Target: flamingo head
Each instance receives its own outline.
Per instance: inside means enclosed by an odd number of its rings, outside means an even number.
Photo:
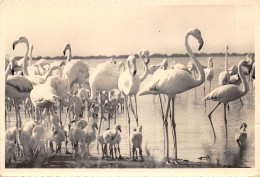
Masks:
[[[170,67],[170,69],[174,69],[174,67],[176,63],[175,61],[172,61]]]
[[[106,61],[109,62],[112,64],[117,64],[116,60],[113,58],[111,58]]]
[[[71,50],[71,47],[69,43],[67,44],[66,45],[63,51],[64,56],[66,54],[66,50],[69,50],[67,49]]]
[[[114,129],[119,131],[122,132],[121,129],[121,125],[116,124],[115,126],[114,124]]]
[[[160,68],[166,70],[168,66],[168,60],[167,59],[163,59],[163,60],[161,64]]]
[[[137,71],[136,64],[136,59],[134,55],[130,55],[127,60],[128,67],[132,75],[135,76]]]
[[[225,50],[228,51],[229,47],[227,43],[225,46]]]
[[[199,29],[195,28],[195,29],[190,30],[190,34],[195,38],[197,39],[199,43],[199,47],[198,50],[200,50],[203,46],[204,42],[202,37],[201,32]]]
[[[251,65],[255,62],[254,59],[253,55],[251,54],[247,54],[246,59],[249,64],[250,65]]]
[[[142,49],[141,51],[140,49],[139,56],[142,60],[142,57],[145,57],[144,63],[147,65],[150,61],[149,55],[149,51],[145,49]]]
[[[93,123],[92,126],[93,130],[95,127],[98,131],[98,128],[97,123]]]
[[[13,50],[14,50],[16,45],[19,43],[24,43],[29,46],[29,42],[27,38],[23,36],[24,37],[21,37],[17,40],[13,42]]]
[[[213,67],[213,58],[211,57],[209,57],[209,66],[212,67]]]
[[[247,124],[245,123],[243,123],[240,127],[241,130],[243,128],[244,131],[247,127]]]
[[[241,60],[238,65],[239,66],[243,66],[247,68],[250,68],[250,65],[247,60]]]
[[[143,126],[141,125],[139,125],[138,128],[139,132],[143,132],[142,131]]]

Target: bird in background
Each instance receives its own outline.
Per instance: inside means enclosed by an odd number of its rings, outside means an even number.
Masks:
[[[245,142],[247,138],[247,133],[246,131],[247,125],[248,124],[244,123],[240,126],[240,131],[236,133],[235,138],[239,147],[241,148],[243,147]]]
[[[226,141],[228,135],[227,128],[226,109],[226,105],[227,103],[235,100],[238,99],[247,94],[249,87],[246,81],[245,76],[242,70],[242,66],[248,67],[248,62],[245,60],[241,60],[238,65],[238,72],[241,79],[243,87],[241,91],[240,87],[232,84],[229,84],[221,86],[212,91],[207,95],[204,97],[204,101],[210,100],[219,102],[218,103],[217,106],[209,113],[208,117],[210,121],[212,128],[214,136],[214,143],[216,140],[216,136],[214,128],[212,123],[211,116],[211,115],[222,102],[224,105],[224,119],[226,131]]]

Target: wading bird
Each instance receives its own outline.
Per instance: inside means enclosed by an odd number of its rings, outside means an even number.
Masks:
[[[167,150],[167,156],[166,161],[169,162],[169,151],[168,130],[168,119],[167,121],[170,105],[171,100],[172,102],[172,116],[171,121],[172,127],[174,134],[175,159],[177,163],[177,145],[176,126],[174,116],[174,101],[175,95],[186,91],[199,86],[205,81],[205,74],[203,69],[200,63],[195,56],[192,51],[188,43],[189,36],[192,36],[199,41],[199,51],[203,45],[203,40],[199,29],[192,29],[187,32],[185,39],[185,46],[189,55],[193,61],[198,70],[199,74],[198,80],[194,78],[190,73],[183,70],[177,68],[175,69],[162,70],[161,73],[155,76],[154,75],[148,85],[141,89],[139,93],[140,96],[150,94],[164,94],[168,95],[168,103],[166,113],[164,120],[164,124],[166,132]]]
[[[209,113],[208,117],[210,121],[212,128],[214,136],[214,143],[216,139],[215,131],[212,123],[211,116],[211,115],[220,104],[223,103],[224,105],[224,117],[226,132],[226,140],[227,138],[227,129],[226,110],[226,104],[231,101],[238,99],[247,94],[249,88],[242,70],[242,66],[248,67],[248,62],[245,60],[241,60],[238,65],[238,72],[242,82],[243,87],[242,91],[238,86],[231,84],[221,86],[212,91],[207,95],[205,96],[204,101],[208,100],[217,101],[219,102],[215,108]]]

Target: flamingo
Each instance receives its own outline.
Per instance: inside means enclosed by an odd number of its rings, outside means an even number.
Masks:
[[[71,61],[72,56],[71,55],[71,48],[70,44],[67,44],[64,49],[63,54],[65,55],[67,50],[69,51],[67,55],[66,66],[65,64],[64,70],[65,78],[68,79],[70,86],[71,90],[74,84],[75,83],[79,83],[79,84],[83,83],[87,80],[89,79],[89,73],[90,69],[87,63],[84,62],[80,60],[75,60]]]
[[[224,85],[229,84],[230,80],[230,75],[228,71],[228,48],[229,48],[227,44],[226,44],[225,48],[226,52],[225,59],[225,70],[220,73],[219,76],[219,85]]]
[[[164,116],[163,120],[166,132],[167,152],[166,162],[169,163],[169,152],[168,129],[168,121],[167,119],[169,111],[171,99],[172,101],[172,112],[171,116],[172,116],[171,120],[172,128],[174,132],[174,136],[175,158],[177,164],[177,143],[176,130],[176,126],[174,118],[174,101],[175,95],[186,91],[199,86],[205,81],[205,74],[203,69],[201,65],[193,53],[188,43],[189,36],[192,36],[199,41],[199,50],[201,49],[204,43],[199,29],[191,29],[186,33],[185,40],[185,46],[187,50],[189,55],[193,61],[198,70],[199,74],[198,79],[194,79],[190,73],[183,70],[177,68],[173,69],[164,70],[160,71],[161,73],[153,76],[150,82],[138,92],[139,96],[150,94],[164,94],[168,95],[168,103],[166,112],[166,116]]]
[[[191,74],[192,74],[190,70],[187,68],[189,67],[187,67],[182,64],[178,63],[177,62],[177,65],[175,61],[172,61],[171,64],[170,69],[179,68],[177,69],[183,70]]]
[[[169,67],[168,66],[168,61],[165,57],[162,62],[156,65],[150,65],[148,68],[148,74],[149,74],[153,75],[156,70],[157,70],[162,66],[165,68]]]
[[[32,91],[31,92],[30,97],[32,102],[35,107],[36,111],[36,115],[37,121],[39,121],[38,116],[39,112],[38,111],[39,108],[45,108],[50,109],[57,101],[62,99],[69,91],[69,86],[68,82],[64,79],[58,77],[52,76],[50,76],[44,84],[40,84],[34,87]],[[62,126],[61,117],[60,119],[60,123]]]
[[[102,99],[102,91],[104,91],[108,92],[118,87],[118,80],[119,76],[118,65],[114,62],[110,61],[106,61],[104,65],[97,68],[92,71],[94,72],[90,75],[89,80],[90,89],[91,93],[90,92],[90,97],[85,97],[86,101],[90,103],[95,103],[96,101],[96,91],[100,92],[100,99]],[[102,100],[100,101],[101,111],[101,116],[100,123],[99,127],[101,127],[102,119],[103,119],[103,115]],[[110,127],[110,118],[108,121],[108,127]],[[100,129],[102,128],[99,128],[98,132],[98,136],[100,133]]]
[[[17,75],[8,77],[8,75],[10,72],[14,73],[14,69],[13,68],[12,69],[14,60],[12,59],[10,62],[9,67],[7,67],[7,69],[5,73],[5,80],[6,84],[5,85],[5,94],[6,96],[14,99],[14,102],[16,114],[16,126],[17,130],[19,126],[20,129],[22,124],[19,110],[19,105],[18,101],[21,100],[23,100],[29,97],[30,95],[30,93],[33,88],[31,83],[28,79],[23,76],[21,76]]]
[[[130,55],[127,60],[126,63],[127,67],[125,71],[121,74],[118,80],[118,87],[120,91],[124,94],[125,98],[126,105],[128,118],[129,132],[129,156],[131,156],[130,136],[130,118],[128,108],[128,96],[130,100],[131,109],[135,117],[137,126],[138,126],[137,101],[136,96],[140,88],[140,83],[147,77],[148,73],[148,68],[147,64],[148,64],[150,60],[149,57],[149,51],[144,49],[139,51],[139,57],[143,63],[145,70],[141,77],[140,77],[135,73],[137,72],[136,65],[136,59],[134,55]],[[134,96],[135,100],[136,112],[136,114],[133,109],[132,104],[131,96]],[[147,60],[146,62],[143,58],[144,55]]]
[[[31,85],[36,85],[45,83],[48,76],[50,76],[53,71],[58,69],[61,70],[59,67],[53,67],[46,73],[42,76],[38,75],[31,75],[31,76],[29,75],[27,67],[28,67],[28,63],[27,60],[23,60],[24,62],[24,66],[23,64],[24,70],[23,69],[24,74],[24,78],[25,77],[33,84]],[[28,58],[29,44],[29,42],[27,38],[25,37],[20,37],[19,39],[13,42],[13,50],[14,50],[16,45],[19,43],[25,43],[27,51],[26,49],[26,52],[24,58]]]
[[[217,101],[219,102],[215,108],[209,113],[208,117],[210,121],[212,128],[214,136],[214,142],[216,139],[216,137],[214,129],[211,118],[211,115],[220,104],[223,103],[224,105],[224,117],[226,132],[226,140],[227,138],[227,129],[226,110],[226,104],[231,101],[233,101],[237,99],[242,97],[242,96],[246,95],[249,89],[248,85],[246,81],[245,76],[242,70],[242,66],[248,67],[248,62],[245,60],[241,60],[238,65],[238,72],[242,82],[243,87],[242,91],[238,86],[231,84],[221,86],[216,89],[212,91],[207,95],[205,96],[204,101],[209,100]]]
[[[214,76],[213,63],[213,58],[211,57],[210,56],[208,60],[208,64],[207,68],[204,69],[206,81],[207,79],[210,83],[209,91],[211,91],[211,83]],[[205,82],[204,84],[204,96],[205,94]]]
[[[240,131],[236,133],[235,138],[237,142],[237,143],[240,148],[244,146],[243,145],[247,138],[246,127],[247,129],[247,125],[248,124],[244,123],[240,126]]]

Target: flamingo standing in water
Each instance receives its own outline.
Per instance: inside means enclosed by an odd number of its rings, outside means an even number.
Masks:
[[[104,116],[103,117],[104,110],[102,106],[102,101],[103,103],[102,96],[102,91],[106,91],[107,93],[112,90],[118,87],[118,79],[120,74],[118,70],[118,66],[114,60],[114,59],[110,60],[107,60],[104,64],[99,66],[98,68],[94,69],[92,74],[90,75],[89,80],[90,89],[91,93],[90,92],[90,97],[85,97],[86,101],[90,103],[95,103],[96,101],[96,93],[97,91],[100,92],[100,98],[101,116],[100,123],[99,127],[101,127],[102,120]],[[108,123],[108,127],[110,127],[110,119],[109,117]],[[100,132],[101,128],[99,128],[98,133],[99,136]]]
[[[242,66],[248,67],[249,65],[247,61],[245,60],[241,60],[238,65],[238,72],[242,82],[243,87],[242,91],[238,86],[231,84],[221,86],[209,93],[204,99],[204,101],[209,100],[217,101],[219,102],[215,108],[209,113],[208,117],[210,121],[214,135],[214,142],[216,139],[216,137],[214,129],[211,118],[211,115],[220,104],[223,103],[224,105],[224,117],[226,132],[226,140],[227,138],[227,129],[226,110],[226,104],[231,101],[238,99],[247,94],[249,87],[246,81],[245,76],[242,70]]]
[[[9,77],[8,78],[6,74],[6,79],[5,92],[6,96],[14,99],[15,108],[16,114],[16,126],[17,130],[19,126],[20,129],[22,124],[19,110],[19,105],[18,101],[21,100],[23,100],[29,97],[30,95],[30,93],[33,88],[31,81],[26,78],[26,77],[18,75],[13,76]],[[26,44],[27,49],[26,53],[24,57],[25,58],[24,63],[26,65],[27,63],[27,59],[29,47],[29,44],[27,39],[23,37],[21,37],[21,38],[13,44],[13,49],[18,42],[21,42]],[[12,70],[12,74],[14,73]],[[26,66],[24,66],[24,67],[28,67]],[[27,70],[24,71],[27,72]]]
[[[140,83],[147,77],[148,73],[148,68],[147,64],[148,64],[150,60],[149,57],[149,51],[147,50],[141,50],[139,53],[139,57],[143,63],[145,68],[145,70],[141,77],[140,77],[135,73],[137,72],[136,65],[136,59],[134,55],[130,55],[127,60],[126,63],[127,66],[125,71],[121,74],[118,80],[118,86],[119,90],[123,93],[125,97],[126,107],[128,117],[129,135],[129,155],[131,158],[131,154],[130,135],[130,117],[128,109],[128,97],[130,101],[131,110],[135,117],[137,126],[138,128],[138,120],[137,107],[137,103],[136,96],[140,88]],[[135,100],[136,111],[135,113],[132,104],[131,96],[134,96]],[[144,55],[147,60],[146,62],[143,58]]]
[[[210,56],[208,60],[208,64],[207,68],[204,69],[206,81],[207,79],[210,83],[209,91],[211,91],[211,83],[214,76],[213,63],[213,58],[211,57]],[[205,82],[204,84],[204,96],[205,94]]]
[[[162,70],[160,74],[154,75],[148,85],[141,89],[139,93],[140,96],[150,94],[164,94],[168,95],[168,103],[166,112],[166,116],[164,116],[164,124],[166,132],[167,151],[167,155],[166,162],[169,163],[169,151],[168,128],[168,119],[167,121],[171,99],[172,101],[172,115],[171,121],[172,127],[174,134],[175,160],[177,164],[177,145],[176,126],[174,118],[174,101],[175,95],[186,91],[199,86],[205,81],[205,74],[202,66],[193,53],[188,43],[189,36],[192,36],[198,40],[199,44],[199,51],[203,45],[203,40],[199,29],[192,29],[187,32],[185,39],[185,46],[189,55],[193,61],[198,70],[199,74],[198,80],[194,78],[189,72],[176,68],[174,69]]]

